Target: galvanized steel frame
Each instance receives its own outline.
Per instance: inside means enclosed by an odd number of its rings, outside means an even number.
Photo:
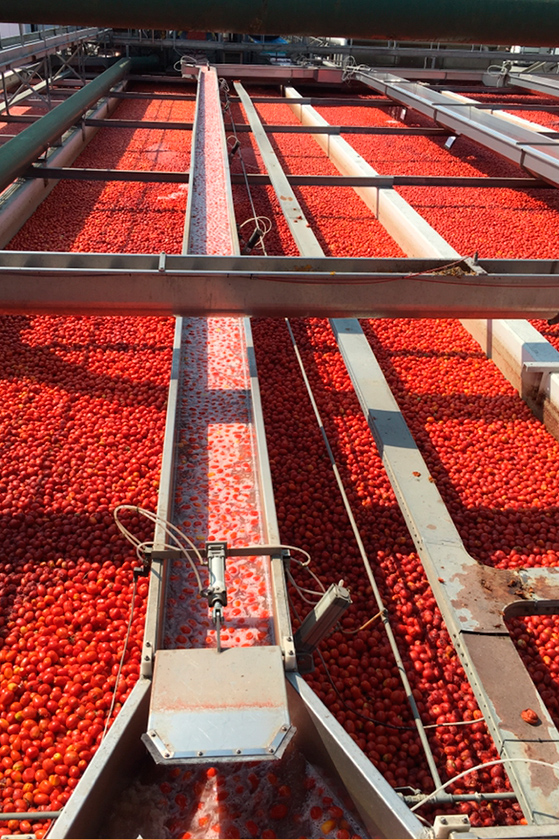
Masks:
[[[19,66],[23,63],[52,54],[58,50],[81,42],[92,41],[99,41],[109,30],[96,27],[79,28],[71,29],[65,27],[63,32],[58,32],[54,29],[55,34],[26,41],[17,45],[0,48],[0,69],[8,69],[14,65]]]
[[[542,178],[555,186],[559,186],[559,141],[510,123],[473,105],[456,102],[450,97],[390,73],[359,71],[354,77],[374,90],[385,94],[392,99],[425,115],[458,135],[462,134],[483,146],[512,161],[536,176]]]
[[[71,314],[81,313],[98,314],[123,313],[151,315],[234,315],[304,317],[554,317],[559,311],[559,283],[557,262],[546,260],[481,260],[476,267],[484,273],[481,277],[472,272],[472,263],[456,257],[458,276],[445,273],[449,258],[402,259],[258,257],[242,256],[232,257],[20,252],[0,253],[0,311]]]

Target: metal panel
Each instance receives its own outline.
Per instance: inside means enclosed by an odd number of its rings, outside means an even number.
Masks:
[[[176,455],[178,399],[182,375],[181,362],[181,346],[183,319],[178,317],[175,323],[173,349],[167,403],[165,430],[158,495],[157,513],[161,520],[170,521],[174,499],[175,460]],[[163,559],[152,559],[150,581],[144,630],[141,666],[142,677],[151,678],[153,673],[154,657],[160,646],[164,611],[164,604],[167,581],[168,566]],[[157,525],[154,534],[154,547],[161,551],[167,541],[162,525]]]
[[[299,258],[205,257],[70,254],[5,252],[0,255],[0,312],[52,313],[232,315],[346,317],[554,317],[559,311],[559,285],[555,280],[557,265],[549,261],[528,261],[524,272],[514,270],[514,261],[496,262],[509,273],[487,273],[481,278],[473,274],[451,275],[435,271],[445,260],[304,259]],[[492,261],[481,261],[480,267],[490,266]]]
[[[540,75],[536,75],[527,73],[509,72],[506,78],[507,84],[520,88],[525,89],[543,96],[550,96],[555,98],[559,98],[559,80],[557,75],[550,76]]]
[[[244,324],[250,383],[250,390],[253,409],[253,422],[255,433],[257,450],[262,517],[266,538],[270,545],[280,545],[280,538],[266,438],[255,354],[250,319],[245,317]],[[274,621],[275,639],[282,648],[284,660],[284,670],[289,671],[296,669],[297,663],[294,649],[283,558],[279,553],[270,556],[270,572],[274,604]]]
[[[533,597],[515,572],[481,566],[466,551],[424,460],[416,446],[375,357],[357,321],[332,321],[335,335],[353,384],[441,612],[500,755],[512,759],[537,758],[559,767],[559,733],[518,655],[503,620],[503,609],[513,600]],[[520,763],[506,764],[506,769],[528,822],[538,824],[559,823],[555,800],[559,771],[533,764]],[[535,744],[533,727],[523,721],[521,711],[526,708],[535,709],[540,719]],[[510,691],[509,680],[514,680],[515,692]],[[501,679],[502,672],[507,674],[507,682]]]
[[[49,837],[55,840],[62,838],[95,838],[100,836],[101,824],[113,799],[118,796],[135,770],[145,751],[139,738],[147,723],[149,696],[151,681],[139,679],[88,766],[59,817],[49,832]]]
[[[160,764],[170,759],[173,764],[198,759],[204,762],[214,759],[235,761],[265,759],[280,755],[292,733],[288,713],[282,654],[279,646],[227,648],[218,654],[214,649],[162,650],[157,652],[146,743],[150,742],[150,750]]]
[[[307,756],[330,778],[339,777],[356,807],[371,837],[421,838],[429,836],[428,830],[407,807],[375,767],[365,756],[332,714],[305,682],[299,674],[290,674],[288,678],[288,698],[291,717],[297,728],[297,740]]]

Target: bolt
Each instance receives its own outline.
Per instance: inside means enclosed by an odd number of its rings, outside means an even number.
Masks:
[[[148,661],[150,660],[150,656],[148,655],[144,655],[144,661]]]
[[[293,650],[289,650],[288,653],[290,655],[294,655],[294,651]]]
[[[204,751],[199,750],[198,752],[197,750],[197,755],[198,757],[202,757],[204,755]]]
[[[286,731],[288,730],[288,726],[284,724],[283,726],[282,724],[281,730],[285,732]]]
[[[147,641],[146,640],[145,646],[147,647],[151,647],[151,642]]]
[[[156,736],[156,731],[154,730],[150,730],[148,733],[150,737],[155,738]]]
[[[167,751],[163,753],[163,754],[165,758],[169,758],[171,757],[171,753]]]
[[[292,637],[290,636],[289,636],[285,638],[288,640],[286,641],[290,642],[292,641]]]
[[[272,747],[270,747],[267,749],[268,753],[273,754],[275,753],[275,749]]]
[[[441,824],[443,825],[447,825],[447,819],[443,817],[442,819],[441,817]]]
[[[240,749],[236,749],[235,752],[236,755],[238,755],[242,754],[242,750]]]

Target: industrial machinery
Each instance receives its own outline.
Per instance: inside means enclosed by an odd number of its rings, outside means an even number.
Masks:
[[[150,836],[559,837],[559,732],[551,707],[522,663],[508,628],[512,620],[556,616],[559,600],[557,564],[519,561],[510,567],[484,564],[463,538],[440,476],[414,434],[361,318],[458,318],[552,431],[557,430],[559,352],[522,318],[558,321],[558,259],[486,257],[458,251],[405,198],[407,188],[551,191],[559,186],[559,133],[517,116],[498,97],[523,89],[559,100],[558,76],[507,65],[497,72],[425,69],[407,74],[329,62],[215,66],[183,56],[171,74],[156,73],[158,44],[152,36],[148,55],[135,54],[127,35],[76,29],[9,46],[1,74],[68,44],[89,46],[79,72],[67,52],[15,97],[6,89],[1,120],[20,132],[0,145],[0,239],[4,248],[58,184],[73,182],[144,185],[187,191],[181,254],[163,244],[158,252],[140,253],[123,246],[92,254],[84,249],[5,249],[0,255],[0,312],[10,315],[174,316],[174,333],[156,512],[134,497],[143,466],[134,464],[106,542],[123,534],[136,550],[129,621],[93,575],[82,588],[120,621],[119,661],[111,659],[113,694],[102,737],[73,779],[72,794],[62,808],[51,812],[41,800],[17,799],[42,808],[3,814],[16,824],[53,818],[47,837]],[[160,48],[184,29],[326,35],[513,42],[546,44],[559,14],[559,2],[492,2],[476,17],[474,4],[442,4],[429,14],[408,4],[292,9],[283,4],[188,5],[188,22],[178,3],[47,4],[34,0],[9,9],[0,2],[0,19],[90,26],[173,29]],[[450,637],[445,655],[461,664],[468,715],[452,718],[448,700],[440,700],[430,725],[401,646],[409,631],[395,615],[373,554],[375,522],[355,514],[366,489],[350,493],[325,399],[315,398],[316,371],[333,348],[343,362],[346,385],[327,383],[337,399],[349,387],[364,416],[347,411],[356,427],[365,420],[367,447],[356,450],[355,463],[377,452],[426,580],[433,602]],[[313,572],[313,551],[327,555],[319,516],[308,523],[309,547],[282,542],[277,483],[292,450],[288,432],[270,455],[266,432],[274,412],[272,394],[263,395],[251,318],[327,319],[332,343],[303,358],[295,322],[285,325],[324,447],[317,464],[340,489],[335,522],[355,544],[325,585]],[[352,137],[440,138],[450,153],[459,138],[520,168],[514,175],[381,175],[351,146]],[[341,649],[361,705],[343,699],[338,681],[330,678],[336,710],[304,681],[318,662],[329,673],[319,645],[335,632],[361,635],[377,620],[400,682],[375,667],[386,710],[364,704],[355,665]],[[366,215],[382,223],[398,256],[330,256],[300,188],[355,191]],[[181,132],[192,139],[188,171],[158,161],[163,145],[141,150],[152,167],[122,168],[117,154],[105,168],[72,164],[95,133],[145,130]],[[393,757],[389,749],[372,763],[357,734],[374,730],[388,746],[391,731],[407,733],[398,746],[407,757],[412,732],[425,754],[431,789],[382,777]],[[138,678],[117,715],[112,719],[140,588],[149,580]],[[457,747],[434,749],[430,729],[481,726],[494,751],[476,765]],[[316,154],[333,175],[291,172],[275,141],[283,135],[315,144]],[[111,116],[119,102],[192,103],[192,121]],[[262,245],[273,224],[254,208],[251,189],[263,188],[291,244],[283,255],[271,256]],[[380,125],[332,125],[321,112],[351,104],[391,116]],[[299,504],[286,521],[302,520],[321,494],[303,482],[301,466],[286,479]],[[518,808],[506,824],[474,824],[468,803],[512,804]],[[236,215],[235,186],[246,188],[251,214],[241,226]],[[456,781],[485,768],[499,768],[487,779],[456,791]],[[354,626],[352,601],[365,597],[372,617]],[[60,785],[53,737],[52,773],[34,780],[51,790]],[[41,117],[20,107],[46,93],[52,100]],[[377,658],[378,636],[357,636],[368,661]],[[283,107],[283,123],[266,122],[259,107]],[[399,725],[387,716],[401,694],[407,710]],[[363,584],[346,583],[355,558]],[[85,70],[100,63],[110,65],[88,81]],[[434,670],[425,651],[415,671]],[[308,568],[320,592],[300,582]],[[58,731],[63,731],[77,704],[70,704]],[[145,518],[153,529],[152,539],[141,535]],[[547,524],[556,522],[556,508],[549,502]],[[97,506],[105,512],[109,500],[99,491]],[[256,163],[246,167],[247,142]],[[129,420],[130,439],[141,433]]]

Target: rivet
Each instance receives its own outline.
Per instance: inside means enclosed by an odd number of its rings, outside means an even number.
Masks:
[[[285,732],[286,731],[288,730],[288,726],[284,724],[283,726],[282,724],[281,730]]]
[[[163,754],[165,758],[169,758],[171,757],[171,753],[169,752],[164,752]]]
[[[236,755],[238,755],[242,754],[242,750],[240,749],[236,749],[235,752]]]
[[[202,750],[198,751],[197,752],[197,756],[200,757],[204,755],[204,751],[200,751]]]
[[[272,754],[275,753],[275,749],[272,747],[270,747],[267,749],[268,753]]]

